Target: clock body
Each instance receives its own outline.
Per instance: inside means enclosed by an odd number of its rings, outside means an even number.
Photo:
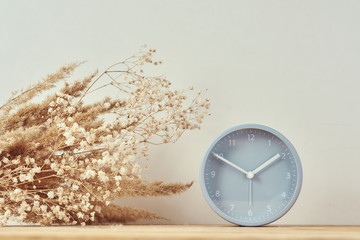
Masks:
[[[200,171],[200,183],[203,194],[207,202],[216,213],[226,220],[232,223],[243,226],[261,226],[272,222],[278,219],[288,212],[295,202],[300,192],[302,181],[302,169],[299,157],[295,149],[288,139],[277,131],[266,126],[255,124],[244,124],[232,128],[219,135],[212,143],[207,150],[202,161]]]

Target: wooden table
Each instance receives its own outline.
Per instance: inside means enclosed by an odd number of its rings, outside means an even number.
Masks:
[[[4,227],[0,228],[0,240],[11,240],[26,239],[39,240],[58,239],[67,240],[74,239],[79,240],[83,239],[90,240],[125,239],[221,239],[245,239],[249,240],[254,239],[346,239],[360,239],[360,226],[280,226],[274,225],[262,227],[240,227],[229,225],[114,225],[110,226],[96,226],[74,227],[63,226],[47,227],[28,226]]]

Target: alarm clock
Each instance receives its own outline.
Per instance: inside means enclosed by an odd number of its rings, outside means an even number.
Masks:
[[[208,148],[202,160],[200,171],[200,184],[205,199],[210,206],[219,216],[232,223],[243,226],[259,226],[268,224],[278,219],[287,213],[297,200],[302,184],[302,169],[299,157],[294,147],[287,138],[277,131],[269,127],[256,124],[244,124],[228,129],[217,137]]]

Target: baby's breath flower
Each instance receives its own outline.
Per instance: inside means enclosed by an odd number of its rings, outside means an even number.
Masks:
[[[101,171],[98,172],[98,177],[101,182],[106,182],[110,179],[109,178],[106,174],[105,172]]]
[[[104,103],[104,107],[108,109],[109,107],[110,109],[110,105],[111,106],[109,102],[105,102],[107,103]]]
[[[124,167],[121,167],[120,170],[120,172],[119,172],[122,176],[126,175],[127,171],[128,170]]]
[[[78,212],[77,215],[77,217],[81,219],[84,218],[84,214],[82,212]]]
[[[26,181],[27,178],[25,174],[20,174],[19,178],[20,180],[20,182],[22,182]]]
[[[122,179],[122,177],[120,176],[116,176],[113,178],[117,181],[121,181]]]
[[[51,199],[53,199],[55,195],[53,191],[49,191],[47,194],[47,196]]]
[[[9,163],[9,159],[5,157],[2,159],[2,162],[6,164]]]
[[[72,190],[75,191],[77,191],[79,188],[79,186],[75,184],[72,185]]]

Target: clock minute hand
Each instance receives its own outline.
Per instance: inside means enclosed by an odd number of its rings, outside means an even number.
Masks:
[[[262,170],[272,163],[280,158],[280,154],[278,153],[276,154],[272,157],[266,161],[254,170],[252,172],[254,175]]]
[[[238,170],[246,175],[248,174],[248,171],[245,170],[233,163],[219,155],[215,153],[213,153],[214,156],[219,159],[231,166]]]

